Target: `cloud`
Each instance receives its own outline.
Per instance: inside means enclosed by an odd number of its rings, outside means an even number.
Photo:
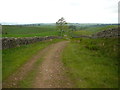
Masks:
[[[87,22],[96,23],[117,23],[117,16],[118,0],[1,0],[0,10],[2,14],[0,14],[0,22],[9,22],[28,23],[26,22],[33,23],[39,23],[44,22],[42,23],[49,22],[55,22],[61,17],[65,17],[65,19],[69,22],[80,22],[80,23],[84,22],[89,23]]]

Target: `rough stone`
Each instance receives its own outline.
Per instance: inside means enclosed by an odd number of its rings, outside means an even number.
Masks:
[[[17,38],[3,37],[2,40],[2,49],[11,48],[18,47],[18,46],[32,44],[33,43],[42,41],[47,40],[58,38],[59,38],[61,37],[54,36],[51,36],[47,37],[29,37],[21,38]]]
[[[119,37],[120,37],[119,28],[110,28],[107,30],[105,30],[101,32],[96,33],[92,35],[92,38],[107,38],[116,37],[114,38]]]

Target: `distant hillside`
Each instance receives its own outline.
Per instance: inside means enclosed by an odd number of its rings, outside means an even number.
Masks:
[[[111,28],[117,28],[119,26],[117,25],[90,25],[92,26],[84,27],[85,28],[80,27],[80,29],[75,31],[73,34],[74,34],[74,36],[87,35],[91,36],[91,35],[96,33],[99,32],[110,29]]]

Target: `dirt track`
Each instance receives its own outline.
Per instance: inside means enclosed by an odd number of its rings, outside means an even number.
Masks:
[[[69,79],[65,76],[64,70],[65,70],[61,61],[60,60],[60,54],[61,52],[68,42],[66,41],[67,42],[63,41],[65,42],[60,42],[53,45],[48,49],[48,51],[44,57],[44,60],[42,64],[39,68],[39,71],[35,81],[34,87],[37,88],[63,88],[67,87],[66,88],[71,86]]]
[[[35,62],[41,57],[43,57],[43,61],[41,65],[40,65],[38,69],[39,69],[35,79],[34,81],[33,88],[68,88],[72,87],[71,82],[66,76],[65,73],[65,68],[64,68],[62,63],[60,59],[62,58],[60,56],[63,49],[64,49],[68,42],[69,41],[61,41],[63,42],[59,42],[55,44],[53,44],[49,46],[41,51],[36,55],[19,69],[17,72],[10,76],[7,80],[3,82],[3,88],[6,87],[4,88],[11,87],[17,87],[15,88],[19,87],[18,82],[24,78],[27,74],[33,67]]]

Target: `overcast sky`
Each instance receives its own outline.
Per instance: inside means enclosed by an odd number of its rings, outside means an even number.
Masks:
[[[55,23],[59,18],[63,17],[65,18],[67,22],[74,23],[117,23],[118,21],[118,1],[120,0],[0,0],[0,12],[1,10],[0,17],[0,22],[6,22],[23,23]]]

